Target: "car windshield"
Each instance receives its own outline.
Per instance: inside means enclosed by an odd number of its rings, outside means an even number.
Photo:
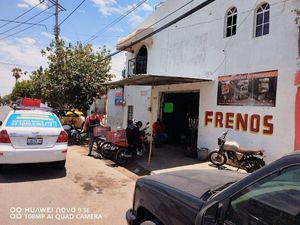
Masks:
[[[49,128],[58,128],[60,127],[60,123],[55,115],[47,115],[35,113],[13,113],[15,114],[11,114],[7,121],[5,125],[7,127],[30,127]]]

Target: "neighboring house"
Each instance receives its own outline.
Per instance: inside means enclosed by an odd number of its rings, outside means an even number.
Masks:
[[[300,0],[290,0],[286,1],[278,0],[217,0],[213,1],[195,0],[167,0],[158,7],[133,33],[122,39],[117,44],[117,50],[127,50],[127,57],[125,79],[115,83],[115,85],[124,85],[122,98],[125,100],[121,106],[114,106],[115,95],[111,92],[109,96],[109,114],[117,108],[121,109],[119,116],[120,125],[126,127],[126,122],[132,112],[134,119],[150,120],[150,97],[151,89],[149,85],[153,85],[152,97],[153,101],[152,106],[153,120],[159,117],[166,123],[170,141],[175,144],[196,142],[197,148],[204,147],[211,149],[217,148],[217,139],[225,129],[230,129],[229,138],[237,141],[244,147],[265,149],[267,157],[265,161],[270,162],[289,152],[300,149],[300,89],[299,60],[299,30],[295,22],[295,13],[291,11],[300,7]],[[207,5],[183,19],[155,34],[151,34],[175,19],[201,4],[206,2]],[[145,85],[136,90],[134,84]],[[150,34],[147,39],[139,41],[143,36]],[[142,91],[147,91],[147,96],[141,96]]]

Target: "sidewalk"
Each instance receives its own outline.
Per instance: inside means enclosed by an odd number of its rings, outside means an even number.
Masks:
[[[185,150],[179,146],[165,146],[162,148],[154,148],[153,153],[150,164],[148,164],[148,155],[141,159],[137,160],[134,165],[129,165],[129,169],[135,173],[142,175],[157,174],[162,173],[179,170],[199,170],[208,169],[217,170],[215,169],[224,170],[228,170],[237,171],[237,168],[227,165],[218,168],[209,162],[200,162],[197,158],[193,158],[185,157],[183,151]],[[238,173],[247,173],[244,171],[239,169]]]

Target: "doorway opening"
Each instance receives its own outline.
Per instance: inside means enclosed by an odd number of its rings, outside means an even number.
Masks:
[[[166,131],[168,135],[168,144],[173,145],[179,145],[195,147],[197,146],[198,127],[199,109],[199,102],[200,92],[191,92],[187,93],[163,93],[162,115],[162,119],[166,126]]]

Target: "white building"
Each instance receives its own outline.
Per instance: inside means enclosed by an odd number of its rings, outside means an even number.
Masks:
[[[174,143],[179,143],[184,137],[190,141],[192,133],[197,134],[195,139],[198,148],[205,147],[212,149],[217,148],[217,139],[224,130],[230,129],[229,138],[237,141],[244,147],[265,149],[268,163],[287,153],[300,149],[300,89],[299,66],[299,28],[295,22],[296,14],[292,11],[300,7],[300,0],[212,0],[208,1],[200,0],[168,0],[163,3],[131,34],[118,42],[117,49],[127,51],[126,74],[130,77],[115,84],[125,84],[124,89],[117,89],[123,93],[122,97],[116,97],[123,100],[117,107],[114,102],[116,89],[109,93],[109,103],[108,112],[109,118],[120,126],[126,127],[128,118],[132,118],[146,122],[150,120],[151,86],[127,86],[137,84],[153,84],[152,111],[155,120],[159,117],[163,119],[167,126],[170,139]],[[169,22],[183,15],[198,6],[198,10],[173,24]],[[196,130],[190,129],[198,121]],[[159,31],[163,27],[168,23],[172,24]],[[148,39],[139,40],[149,34]]]

